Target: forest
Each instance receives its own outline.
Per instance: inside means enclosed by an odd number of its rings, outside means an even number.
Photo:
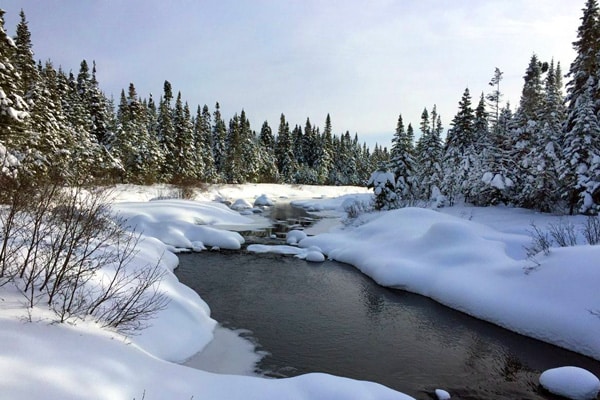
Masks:
[[[207,105],[192,107],[165,81],[160,99],[140,97],[133,83],[121,91],[118,101],[105,95],[96,77],[96,64],[82,60],[77,75],[53,66],[51,59],[43,63],[34,59],[31,35],[23,10],[14,38],[8,36],[0,11],[0,155],[4,179],[35,182],[40,179],[82,184],[110,184],[115,183],[199,185],[206,183],[244,183],[248,182],[376,186],[376,208],[392,208],[417,202],[433,202],[437,205],[450,205],[463,201],[482,206],[500,204],[536,209],[541,211],[595,214],[600,210],[600,125],[598,118],[600,107],[600,13],[596,0],[587,0],[574,46],[577,56],[564,77],[559,62],[541,60],[534,54],[525,70],[522,94],[516,109],[502,102],[502,71],[496,67],[489,84],[492,91],[473,98],[468,87],[463,93],[448,129],[444,129],[437,106],[423,110],[417,139],[412,123],[405,125],[400,113],[390,149],[376,145],[373,150],[360,143],[357,134],[333,134],[330,115],[326,116],[323,130],[307,118],[304,124],[291,126],[282,113],[276,131],[265,121],[259,131],[253,130],[244,109],[226,121],[217,102],[211,111]],[[378,183],[368,178],[374,170],[388,177]]]

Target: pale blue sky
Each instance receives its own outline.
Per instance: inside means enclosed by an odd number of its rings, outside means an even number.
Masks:
[[[303,125],[307,117],[322,127],[327,113],[331,114],[334,133],[357,132],[363,142],[389,144],[399,113],[417,129],[423,108],[437,104],[444,126],[448,127],[464,89],[468,86],[476,102],[481,92],[490,90],[488,83],[496,66],[505,72],[501,90],[514,107],[518,104],[524,73],[532,53],[547,61],[552,57],[560,61],[565,73],[574,57],[572,48],[585,0],[371,0],[367,1],[349,0],[236,0],[0,0],[0,7],[6,11],[5,28],[12,35],[18,22],[19,9],[23,8],[29,22],[36,59],[52,59],[55,65],[77,72],[82,59],[96,60],[101,89],[118,99],[120,90],[133,82],[142,97],[152,93],[157,100],[166,78],[193,108],[207,103],[211,109],[218,100],[227,119],[244,107],[256,131],[266,119],[275,130],[282,111],[291,124]]]

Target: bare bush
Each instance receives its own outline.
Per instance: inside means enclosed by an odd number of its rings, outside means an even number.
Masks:
[[[528,231],[532,237],[532,242],[530,246],[526,246],[525,248],[527,255],[530,259],[534,257],[541,252],[545,255],[549,255],[551,245],[551,241],[548,232],[543,231],[536,225],[532,222],[531,224],[532,230]]]
[[[588,244],[593,245],[600,244],[600,216],[588,216],[585,225],[583,226],[582,233],[586,240]]]
[[[554,224],[549,224],[548,228],[550,235],[557,245],[561,247],[566,247],[573,246],[577,245],[577,236],[576,232],[575,227],[571,222],[566,222],[561,219],[558,223]]]
[[[0,277],[4,277],[4,282],[11,281],[26,297],[28,307],[32,307],[42,298],[53,311],[61,322],[90,315],[103,325],[113,327],[124,332],[131,332],[144,327],[149,319],[166,306],[167,299],[158,288],[163,275],[163,270],[160,264],[135,269],[133,263],[140,237],[129,234],[113,218],[107,205],[108,193],[104,191],[89,191],[79,187],[67,189],[55,183],[36,187],[32,186],[17,187],[12,194],[9,205],[1,209],[2,239],[0,246]],[[114,273],[108,284],[104,283],[105,270],[113,267]]]

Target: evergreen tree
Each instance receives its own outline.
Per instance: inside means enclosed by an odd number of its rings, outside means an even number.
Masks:
[[[532,159],[534,183],[532,190],[529,194],[529,203],[534,205],[539,210],[548,212],[555,208],[560,198],[558,169],[562,152],[560,145],[562,138],[562,125],[565,118],[564,100],[561,94],[559,84],[556,80],[554,62],[552,61],[545,79],[544,96],[539,113],[539,121],[540,125],[539,136],[536,141]]]
[[[19,89],[23,87],[20,81],[20,75],[15,65],[16,52],[17,47],[13,40],[7,35],[4,26],[4,11],[0,9],[0,65],[4,66],[0,70],[0,143],[11,149],[15,149],[18,144],[23,141],[25,127],[24,122],[28,117],[28,106],[23,97],[23,92]]]
[[[217,174],[217,181],[224,179],[223,173],[226,154],[226,146],[227,128],[221,114],[219,102],[216,102],[213,118],[213,130],[212,134],[213,154],[215,167]]]
[[[414,169],[415,162],[413,156],[413,144],[404,127],[402,116],[399,114],[395,133],[392,139],[392,146],[390,152],[390,162],[387,168],[394,174],[395,180],[395,189],[400,198],[405,199],[412,199],[415,195],[417,182]]]
[[[165,81],[163,87],[163,95],[159,103],[157,125],[158,130],[157,133],[158,139],[164,155],[165,161],[162,166],[161,176],[162,175],[162,180],[169,181],[173,178],[174,170],[173,160],[175,159],[177,150],[176,148],[175,135],[175,131],[173,123],[173,111],[171,106],[171,102],[173,98],[172,87],[169,81]]]
[[[258,175],[259,182],[268,183],[276,183],[279,179],[279,175],[277,167],[277,162],[274,151],[275,149],[275,140],[270,127],[267,121],[264,120],[259,137],[259,147],[258,151],[259,159],[259,168]]]
[[[419,191],[416,197],[426,200],[432,200],[433,195],[439,192],[442,180],[442,169],[441,165],[442,157],[442,145],[441,136],[443,129],[441,118],[437,112],[436,106],[434,104],[431,115],[431,121],[421,121],[421,129],[428,129],[422,133],[417,143],[416,154],[417,154],[416,161],[417,166],[416,171],[416,179],[419,184]],[[422,114],[422,119],[430,117],[425,108]],[[409,123],[408,133],[412,131],[412,127]]]
[[[568,75],[570,79],[567,83],[567,117],[564,130],[564,160],[559,167],[562,184],[562,195],[568,202],[571,213],[577,210],[584,213],[596,213],[600,205],[600,182],[596,168],[600,155],[600,133],[598,129],[597,117],[600,105],[600,89],[598,84],[600,71],[598,55],[600,54],[600,11],[596,0],[587,0],[578,30],[578,40],[572,44],[578,54],[570,67]]]
[[[293,146],[292,136],[290,130],[289,125],[286,121],[284,114],[281,114],[275,150],[277,160],[277,164],[280,175],[284,183],[292,183],[297,167],[295,160],[292,146]]]
[[[471,97],[468,88],[466,88],[459,103],[459,109],[452,122],[452,127],[448,132],[445,145],[443,159],[443,172],[444,176],[442,184],[443,193],[446,195],[450,205],[452,205],[461,198],[469,202],[469,188],[467,184],[471,168],[473,168],[474,150],[474,127],[475,117],[474,112],[471,106]]]
[[[329,179],[330,171],[333,165],[333,148],[332,125],[330,115],[327,113],[324,131],[320,138],[317,133],[316,136],[320,145],[318,147],[317,158],[315,162],[315,167],[317,178],[317,182],[320,184],[330,184]]]
[[[542,75],[543,65],[534,53],[531,58],[524,79],[524,84],[519,106],[514,117],[513,146],[511,157],[515,160],[518,170],[514,172],[517,177],[514,200],[520,206],[531,208],[535,205],[530,196],[534,189],[535,184],[536,167],[534,163],[535,151],[540,133],[541,125],[539,119],[540,113],[543,103],[543,92]]]
[[[194,144],[197,154],[195,158],[198,165],[195,169],[196,170],[197,178],[204,182],[214,182],[216,175],[212,150],[211,114],[206,104],[202,108],[198,105],[194,125]]]
[[[486,97],[486,98],[491,109],[491,111],[488,116],[489,124],[491,127],[491,131],[495,134],[497,134],[498,128],[499,118],[500,120],[501,104],[502,94],[500,90],[500,84],[503,78],[503,73],[500,69],[496,67],[492,78],[488,84],[494,89]]]

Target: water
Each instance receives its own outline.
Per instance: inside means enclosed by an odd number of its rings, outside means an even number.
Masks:
[[[266,376],[281,377],[293,376],[309,372],[322,372],[378,382],[421,399],[431,399],[436,388],[446,389],[457,399],[549,399],[554,398],[537,390],[540,371],[558,366],[573,365],[585,368],[600,376],[600,363],[568,351],[521,336],[447,308],[421,296],[381,287],[352,267],[334,262],[313,264],[291,257],[252,254],[241,252],[206,252],[181,256],[177,275],[182,282],[196,290],[211,306],[212,316],[226,327],[234,329],[248,329],[259,345],[259,350],[268,352],[257,367]]]

